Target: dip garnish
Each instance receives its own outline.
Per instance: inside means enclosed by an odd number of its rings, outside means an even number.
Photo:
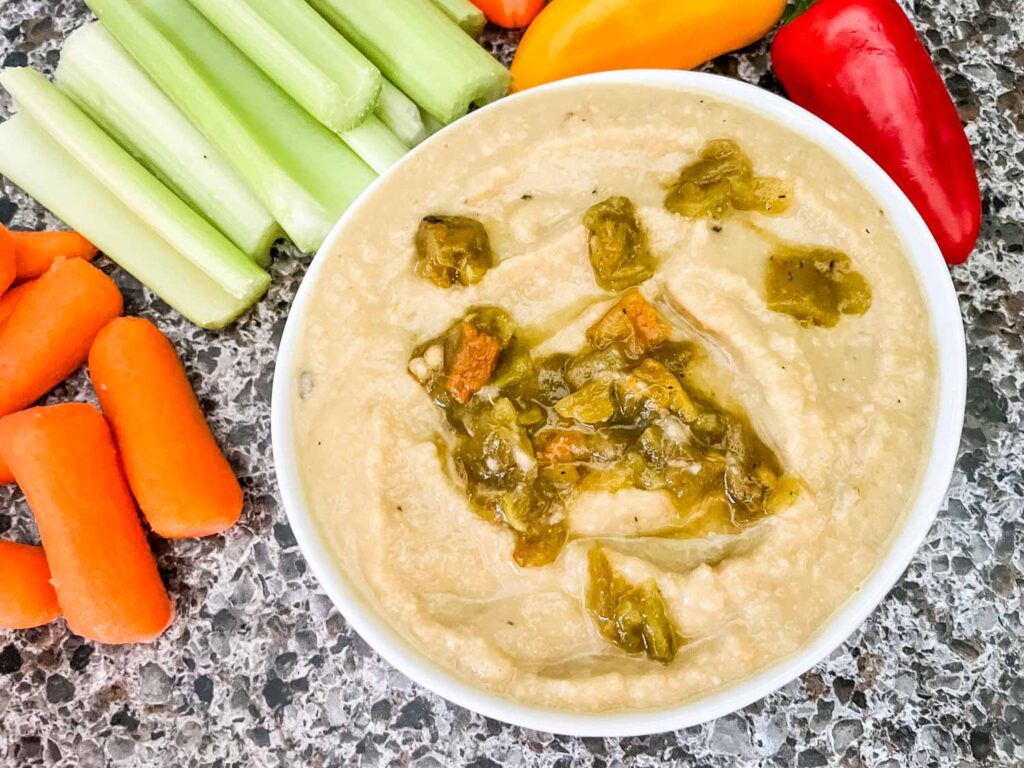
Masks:
[[[632,203],[627,197],[615,196],[591,207],[584,216],[584,224],[588,234],[589,256],[598,285],[605,290],[620,291],[640,284],[653,276],[656,266],[656,262],[649,249],[648,237]]]
[[[572,498],[589,491],[614,492],[631,488],[664,493],[673,501],[680,524],[655,536],[694,537],[735,532],[791,503],[798,485],[786,476],[775,454],[763,443],[744,416],[729,411],[695,387],[687,373],[704,354],[697,342],[670,338],[677,329],[636,289],[629,291],[585,333],[588,342],[576,355],[556,354],[536,362],[507,313],[491,306],[472,309],[439,337],[417,347],[408,367],[445,413],[455,439],[453,461],[476,515],[516,533],[515,560],[522,567],[546,565],[556,559],[568,536],[567,511]]]
[[[651,660],[666,664],[672,662],[683,641],[669,619],[664,601],[656,582],[652,579],[635,586],[629,585],[622,576],[614,571],[604,551],[598,546],[588,552],[589,580],[586,595],[586,605],[602,636],[628,653],[635,654],[643,653]]]
[[[694,219],[708,218],[718,220],[725,218],[735,210],[758,212],[765,215],[779,215],[788,211],[792,198],[791,184],[781,179],[755,176],[751,162],[734,141],[727,139],[717,139],[707,143],[697,161],[683,168],[679,177],[666,196],[665,203],[666,210]]]
[[[415,246],[417,255],[416,272],[444,289],[458,284],[465,286],[480,282],[487,271],[495,265],[488,235],[483,225],[477,220],[461,216],[427,216],[421,222],[415,237]]]
[[[837,250],[821,247],[782,246],[775,250],[769,258],[765,282],[765,288],[769,309],[792,316],[804,326],[833,327],[837,325],[842,315],[862,315],[870,309],[872,302],[872,289],[863,275],[853,269],[850,257]]]
[[[645,299],[640,291],[634,289],[627,292],[617,304],[592,327],[587,332],[587,339],[597,350],[604,350],[615,344],[621,344],[623,352],[629,360],[635,360],[641,357],[649,350],[659,346],[667,340],[671,329],[656,309]]]

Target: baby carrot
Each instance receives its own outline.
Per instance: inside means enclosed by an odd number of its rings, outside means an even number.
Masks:
[[[57,262],[18,302],[0,333],[0,417],[30,405],[77,369],[87,358],[90,345],[101,328],[122,312],[122,297],[116,285],[98,269],[79,259]]]
[[[113,429],[131,489],[152,529],[165,538],[187,538],[210,535],[224,530],[238,522],[244,498],[239,483],[211,433],[183,367],[171,343],[152,323],[140,318],[118,318],[107,325],[96,338],[89,355],[90,374],[101,405]]]
[[[8,485],[14,482],[14,478],[13,475],[0,455],[0,486]]]
[[[17,275],[17,271],[15,253],[15,245],[11,234],[4,225],[0,224],[0,297],[12,285]]]
[[[110,428],[97,410],[85,403],[70,403],[30,409],[0,419],[0,450],[23,492],[34,515],[47,556],[57,597],[70,628],[78,635],[99,642],[113,644],[147,642],[159,636],[173,619],[173,608],[159,574],[118,459]]]
[[[62,231],[38,232],[24,232],[14,231],[10,233],[15,246],[17,280],[21,281],[39,277],[46,272],[55,261],[61,258],[70,259],[78,258],[87,261],[94,259],[98,252],[96,247],[78,233]]]
[[[51,575],[43,549],[38,547],[0,540],[0,629],[25,629],[44,625],[56,619],[61,614],[55,593],[50,581]]]
[[[0,297],[0,331],[13,312],[16,305],[25,294],[31,286],[35,285],[35,281],[29,281],[10,288]]]

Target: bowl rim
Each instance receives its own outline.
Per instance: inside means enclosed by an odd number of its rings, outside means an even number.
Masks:
[[[464,118],[526,104],[539,95],[615,84],[657,88],[686,93],[700,93],[750,109],[817,144],[838,159],[870,190],[887,214],[915,272],[926,301],[938,350],[939,386],[930,458],[914,503],[888,539],[888,551],[875,570],[798,651],[772,663],[751,676],[671,707],[603,713],[579,713],[528,705],[485,690],[432,661],[405,639],[366,601],[337,564],[305,501],[295,448],[292,413],[295,360],[303,334],[307,306],[327,259],[334,254],[347,226],[389,175],[445,139],[447,128],[429,138],[368,187],[338,221],[312,261],[291,308],[281,340],[273,382],[271,414],[273,456],[283,505],[298,543],[320,585],[351,626],[382,658],[415,682],[461,707],[512,725],[569,736],[614,737],[641,736],[695,726],[746,707],[796,679],[830,655],[856,631],[896,583],[920,547],[943,502],[955,468],[966,406],[966,344],[958,299],[945,260],[923,220],[900,189],[870,157],[828,124],[782,97],[745,82],[714,74],[663,70],[625,70],[574,77],[509,96]]]

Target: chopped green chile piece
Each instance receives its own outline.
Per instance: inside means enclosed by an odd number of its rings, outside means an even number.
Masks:
[[[628,369],[628,363],[615,347],[608,347],[602,350],[586,347],[567,362],[565,370],[565,381],[572,390],[580,389],[593,379],[606,376],[610,374],[623,372]],[[568,390],[563,397],[569,394]]]
[[[599,547],[594,547],[588,554],[589,579],[585,601],[587,609],[603,637],[630,654],[645,654],[650,660],[665,664],[672,663],[683,641],[668,616],[663,597],[655,581],[651,580],[632,587],[619,575],[615,573],[604,551]]]
[[[501,390],[515,391],[529,386],[536,374],[534,363],[528,347],[517,339],[512,339],[502,356],[502,361],[490,383]]]
[[[550,564],[556,560],[565,544],[568,533],[568,527],[564,522],[545,526],[537,530],[526,533],[517,534],[513,554],[513,558],[519,567],[539,567]]]
[[[421,221],[415,237],[415,246],[417,255],[416,272],[444,289],[456,285],[473,285],[480,282],[488,270],[494,266],[494,260],[487,231],[478,220],[460,216],[427,216]]]
[[[670,341],[656,348],[652,353],[652,357],[660,362],[676,376],[680,378],[685,377],[689,369],[704,356],[703,351],[697,343],[690,341]]]
[[[674,374],[663,364],[653,359],[645,359],[633,372],[616,386],[622,412],[627,415],[638,415],[644,408],[655,411],[672,411],[689,422],[697,418],[698,410]]]
[[[455,455],[457,461],[471,485],[485,485],[492,489],[509,490],[523,483],[535,462],[533,447],[525,431],[518,421],[518,413],[512,402],[503,397],[491,404],[483,404],[478,412],[467,420],[468,436],[460,442]]]
[[[563,418],[577,421],[584,424],[594,425],[610,421],[615,416],[615,405],[612,397],[610,383],[596,379],[587,384],[582,388],[566,397],[555,405],[555,411]]]
[[[657,264],[650,251],[647,235],[632,203],[627,197],[616,196],[608,199],[591,207],[585,214],[584,223],[588,234],[589,256],[598,286],[609,291],[621,291],[650,279],[654,273]]]
[[[619,344],[627,359],[635,361],[651,350],[655,349],[668,340],[671,329],[659,311],[636,289],[631,289],[624,294],[618,303],[587,330],[586,336],[589,343],[599,350],[604,350],[614,344]]]
[[[872,302],[872,290],[866,279],[853,269],[849,255],[833,249],[813,247],[785,246],[778,249],[769,257],[765,285],[768,307],[773,311],[790,315],[803,325],[831,328],[837,325],[842,315],[861,315],[869,310]]]
[[[557,354],[549,357],[541,361],[537,370],[538,399],[546,406],[553,406],[559,401],[568,396],[571,392],[567,378],[567,369],[571,360],[570,356],[565,354]]]
[[[792,200],[792,190],[788,183],[780,179],[755,176],[752,164],[736,143],[728,138],[707,142],[697,161],[683,168],[678,179],[670,189],[665,200],[665,209],[692,219],[706,219],[721,220],[736,210],[757,212],[767,215],[779,215],[787,212]]]

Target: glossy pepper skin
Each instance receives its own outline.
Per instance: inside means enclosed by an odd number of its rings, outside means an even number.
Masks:
[[[787,0],[607,0],[553,0],[541,11],[522,39],[511,68],[514,90],[524,90],[544,83],[582,74],[609,70],[647,68],[690,69],[728,52],[741,48],[763,37],[781,17]]]
[[[778,32],[771,49],[774,71],[792,100],[832,124],[869,154],[894,179],[925,219],[949,265],[966,262],[977,240],[981,222],[981,200],[972,151],[951,96],[914,27],[895,0],[820,0]]]
[[[489,22],[502,27],[514,29],[524,27],[531,23],[544,6],[546,0],[471,0],[484,13]]]

